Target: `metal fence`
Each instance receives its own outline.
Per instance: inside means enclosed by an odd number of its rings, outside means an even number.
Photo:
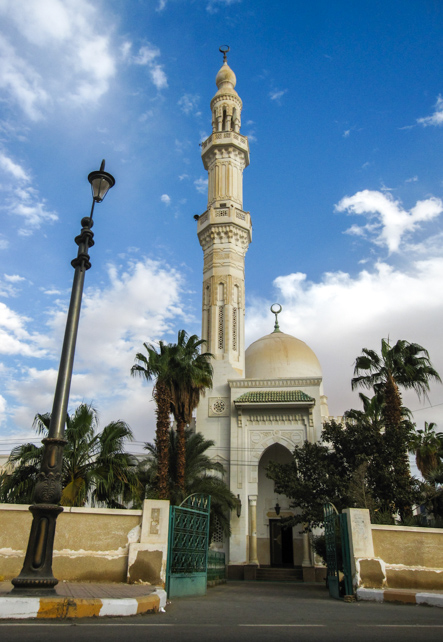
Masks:
[[[207,578],[208,582],[218,582],[226,580],[226,574],[225,553],[215,551],[210,549],[208,552],[208,559]]]

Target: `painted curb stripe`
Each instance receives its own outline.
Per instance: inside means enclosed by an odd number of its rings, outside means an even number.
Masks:
[[[137,598],[138,605],[137,610],[137,614],[144,613],[152,611],[154,612],[158,612],[160,605],[160,597],[155,593],[148,596]]]
[[[398,602],[410,604],[424,604],[443,608],[443,593],[436,593],[416,592],[410,591],[406,592],[397,591],[393,589],[388,590],[359,588],[356,592],[357,598],[359,600],[366,601],[387,602]]]
[[[101,599],[102,605],[99,615],[102,616],[129,616],[137,614],[138,603],[135,598],[117,599],[111,599]]]
[[[157,591],[149,595],[136,598],[114,598],[92,599],[57,597],[53,598],[13,597],[0,597],[0,619],[26,619],[30,618],[47,619],[84,618],[102,616],[129,616],[142,613],[157,612],[166,606],[166,592],[162,589],[157,589]]]
[[[13,619],[36,618],[39,610],[40,600],[39,598],[26,597],[19,599],[9,598],[0,598],[0,619]]]

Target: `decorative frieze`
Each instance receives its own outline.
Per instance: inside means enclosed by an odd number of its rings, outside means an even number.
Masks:
[[[229,380],[228,383],[231,388],[264,388],[277,387],[279,388],[284,387],[296,387],[317,386],[321,383],[322,379],[321,377],[314,377],[309,379],[301,378],[263,379],[239,379]]]
[[[306,415],[290,413],[262,413],[247,415],[247,423],[253,425],[264,425],[273,424],[277,425],[296,424],[305,424],[306,419]]]

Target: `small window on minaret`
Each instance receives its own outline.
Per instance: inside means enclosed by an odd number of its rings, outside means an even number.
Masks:
[[[222,129],[224,131],[226,131],[227,127],[227,115],[225,107],[223,110],[223,114]]]

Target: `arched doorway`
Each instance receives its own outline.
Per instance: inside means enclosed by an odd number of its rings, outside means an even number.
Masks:
[[[293,567],[296,563],[300,564],[301,538],[294,528],[281,528],[281,516],[289,516],[292,512],[289,507],[291,501],[283,495],[276,495],[274,488],[274,482],[265,475],[268,464],[272,461],[280,463],[290,463],[292,459],[291,452],[279,443],[275,443],[268,447],[263,453],[260,459],[258,469],[257,523],[257,547],[258,559],[260,566],[284,567]],[[281,511],[278,516],[275,509],[278,500]]]

